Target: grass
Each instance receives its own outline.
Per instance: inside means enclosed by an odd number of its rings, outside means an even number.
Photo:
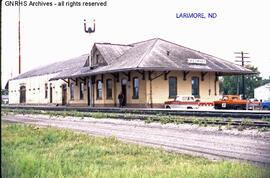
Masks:
[[[203,158],[171,153],[157,149],[124,143],[112,137],[108,138],[93,137],[86,134],[72,132],[67,130],[62,130],[50,128],[41,128],[34,126],[15,124],[2,123],[1,130],[2,143],[1,152],[1,165],[2,177],[8,178],[15,177],[13,178],[51,177],[55,178],[60,177],[104,177],[117,178],[126,177],[130,178],[135,177],[166,177],[211,178],[241,178],[268,177],[270,174],[270,170],[266,168],[258,167],[248,164],[225,161],[211,161]]]

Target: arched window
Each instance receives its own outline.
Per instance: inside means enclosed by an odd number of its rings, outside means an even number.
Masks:
[[[71,83],[70,86],[70,99],[73,100],[74,100],[74,83]]]
[[[84,96],[84,83],[82,81],[80,84],[80,100],[83,100]]]
[[[201,97],[198,95],[200,95],[199,92],[199,77],[192,77],[192,95],[197,98]]]
[[[136,77],[134,77],[133,80],[133,97],[131,98],[135,99],[138,99],[139,97],[139,79]]]
[[[112,99],[112,79],[107,79],[106,82],[106,98],[108,99]]]
[[[177,94],[177,78],[175,77],[169,77],[169,98],[175,98]]]
[[[96,90],[97,88],[97,93],[96,96],[97,94],[97,99],[102,99],[102,81],[101,80],[97,80],[97,85]]]

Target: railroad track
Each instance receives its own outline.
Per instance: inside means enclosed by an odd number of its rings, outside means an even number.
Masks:
[[[194,110],[188,109],[190,110],[181,110],[167,109],[163,109],[155,108],[157,109],[149,108],[100,108],[78,107],[56,106],[38,106],[24,105],[26,106],[20,105],[8,105],[6,106],[2,106],[2,108],[19,109],[32,109],[36,110],[57,111],[69,111],[88,112],[92,112],[115,113],[135,114],[152,115],[160,114],[165,115],[171,115],[176,116],[174,115],[183,116],[189,116],[212,117],[235,118],[244,118],[257,119],[270,118],[270,111],[258,110],[255,111],[243,110]]]
[[[270,118],[270,112],[264,111],[219,111],[187,110],[179,110],[157,109],[152,109],[116,108],[93,108],[81,107],[45,106],[5,106],[1,108],[11,109],[34,110],[39,110],[51,112],[52,111],[71,111],[66,115],[75,116],[72,112],[73,111],[81,112],[79,116],[76,117],[97,117],[88,113],[102,113],[101,117],[108,118],[122,119],[137,120],[135,119],[143,120],[147,122],[151,122],[155,121],[165,123],[185,123],[203,125],[226,125],[229,127],[237,127],[241,126],[243,128],[249,127],[264,128],[262,127],[270,128],[270,122],[262,118]],[[188,117],[182,117],[185,116],[196,116],[196,118]]]

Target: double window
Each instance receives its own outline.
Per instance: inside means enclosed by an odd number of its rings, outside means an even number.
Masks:
[[[133,77],[133,97],[131,98],[135,99],[138,99],[139,97],[139,80],[136,76],[134,79]]]
[[[106,82],[106,98],[108,99],[112,99],[112,80],[111,79],[107,79]]]
[[[96,86],[97,90],[96,92],[97,96],[97,99],[102,99],[102,81],[101,80],[97,80],[97,88]]]
[[[199,95],[199,77],[192,77],[192,95],[196,97],[197,98],[201,97]]]
[[[177,78],[175,77],[169,77],[169,98],[175,98],[177,94]]]

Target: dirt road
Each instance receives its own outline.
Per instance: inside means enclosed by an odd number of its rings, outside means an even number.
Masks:
[[[257,130],[249,131],[218,131],[218,127],[199,127],[195,125],[182,124],[178,125],[170,124],[163,125],[159,123],[154,123],[146,124],[142,121],[131,121],[111,119],[97,119],[87,118],[83,119],[70,117],[64,118],[50,118],[49,116],[41,115],[8,115],[2,117],[2,120],[8,122],[16,122],[61,128],[65,128],[90,134],[100,136],[114,136],[121,140],[160,148],[181,153],[203,156],[212,159],[232,159],[248,161],[258,164],[270,166],[270,132],[259,133]]]

